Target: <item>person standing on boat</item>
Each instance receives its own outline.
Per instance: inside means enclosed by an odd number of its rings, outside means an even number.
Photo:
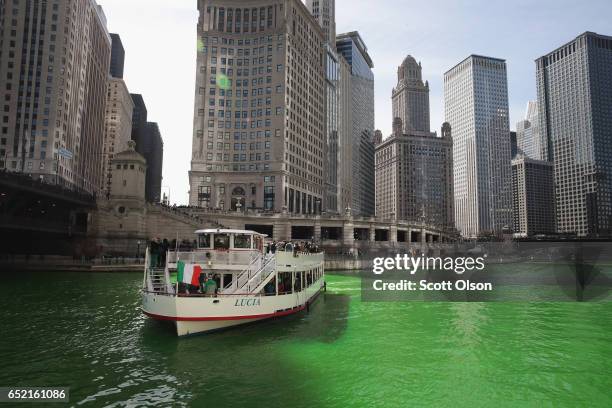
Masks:
[[[204,294],[206,290],[205,286],[207,278],[205,273],[200,273],[200,276],[199,274],[198,278],[200,293]]]
[[[210,277],[206,279],[205,288],[205,294],[211,296],[216,295],[217,288],[217,284],[215,280],[211,277]]]
[[[167,239],[163,239],[162,243],[160,245],[160,265],[161,267],[165,267],[166,263],[167,253],[169,249],[170,245],[168,240]]]
[[[158,242],[159,238],[150,241],[150,265],[153,269],[154,268],[158,267],[159,262],[159,258],[160,246]]]

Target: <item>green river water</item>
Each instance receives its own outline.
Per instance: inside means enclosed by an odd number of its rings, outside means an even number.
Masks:
[[[141,314],[139,292],[142,281],[141,274],[38,273],[3,277],[0,301],[3,317],[0,338],[0,386],[70,386],[70,406],[92,406],[295,407],[394,407],[417,406],[488,407],[523,406],[612,407],[612,303],[369,303],[360,301],[360,278],[348,275],[327,275],[328,291],[318,299],[310,312],[218,333],[178,339],[170,326],[149,320]]]

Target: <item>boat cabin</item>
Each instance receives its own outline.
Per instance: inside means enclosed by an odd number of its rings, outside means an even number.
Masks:
[[[197,240],[197,251],[251,251],[255,250],[263,254],[264,247],[264,240],[266,235],[247,230],[217,229],[196,230]]]

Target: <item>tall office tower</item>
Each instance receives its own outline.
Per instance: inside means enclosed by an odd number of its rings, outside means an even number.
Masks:
[[[415,59],[409,55],[404,60],[398,69],[398,81],[397,85],[392,92],[392,104],[393,118],[401,118],[404,125],[403,132],[408,134],[412,131],[417,131],[430,132],[429,93],[429,85],[427,81],[423,83],[422,76],[422,71],[421,62],[417,63]]]
[[[146,134],[146,125],[148,117],[147,107],[141,94],[130,94],[133,103],[132,126],[132,140],[136,142],[136,151],[140,154],[144,156],[142,148]]]
[[[339,132],[340,86],[339,88],[340,71],[338,55],[326,43],[325,48],[325,77],[326,81],[325,86],[325,113],[326,141],[325,148],[326,156],[324,164],[325,184],[325,194],[323,202],[323,208],[325,212],[339,213],[338,169],[339,149],[338,151],[339,143],[338,138]]]
[[[112,180],[112,175],[111,162],[115,154],[122,152],[128,149],[128,143],[131,139],[132,129],[132,118],[134,107],[132,100],[126,85],[123,79],[112,77],[108,79],[105,118],[105,126],[103,158],[104,162],[105,176],[100,190],[109,193]]]
[[[514,158],[519,152],[517,141],[517,132],[515,131],[511,131],[510,134],[511,157],[512,158]]]
[[[118,34],[111,33],[111,50],[110,77],[107,86],[107,92],[105,116],[105,127],[104,140],[103,161],[105,172],[101,188],[107,195],[110,194],[110,189],[112,181],[112,175],[111,162],[115,154],[124,151],[128,149],[128,143],[131,139],[132,127],[132,118],[134,105],[126,85],[122,78],[123,76],[125,53],[121,40]]]
[[[147,122],[145,126],[145,131],[146,135],[143,139],[141,149],[147,162],[145,193],[146,202],[158,203],[161,201],[162,179],[163,157],[163,140],[157,123],[151,122]]]
[[[338,107],[338,180],[337,184],[339,197],[338,198],[339,212],[343,214],[352,207],[353,197],[353,144],[353,113],[352,109],[353,101],[351,82],[352,75],[350,66],[344,57],[339,57],[339,83],[338,88],[339,92]]]
[[[124,69],[125,53],[120,36],[114,33],[110,33],[112,43],[111,56],[110,73],[112,77],[117,78],[123,78]]]
[[[517,123],[517,149],[526,156],[533,159],[540,160],[548,160],[544,153],[545,149],[544,147],[545,143],[541,136],[538,114],[538,104],[534,101],[530,101],[528,104],[525,119]]]
[[[340,141],[341,116],[342,110],[341,102],[344,100],[341,94],[341,59],[336,52],[335,41],[335,0],[306,0],[306,6],[323,30],[325,43],[325,119],[326,135],[324,172],[325,176],[325,196],[323,202],[323,210],[330,213],[338,213],[342,212],[341,199],[341,189],[339,185],[342,181],[342,172],[339,167],[341,149],[351,148],[351,145]]]
[[[0,167],[12,172],[23,172],[44,180],[91,193],[97,192],[103,181],[103,161],[104,115],[111,46],[103,12],[94,0],[77,0],[69,2],[0,1],[0,76],[2,83],[0,98],[3,108],[0,114]]]
[[[336,39],[337,52],[342,55],[351,68],[351,79],[352,143],[353,147],[352,158],[353,169],[352,174],[352,213],[356,215],[371,216],[375,214],[374,185],[373,177],[374,169],[366,168],[370,163],[373,167],[373,159],[374,147],[372,141],[374,129],[374,75],[372,71],[373,64],[366,47],[358,32],[352,32],[338,35]]]
[[[130,94],[133,103],[132,130],[131,138],[136,144],[136,151],[146,159],[147,163],[147,171],[145,195],[147,202],[160,202],[161,198],[163,158],[163,141],[157,123],[148,122],[148,112],[142,95],[138,94]]]
[[[410,133],[403,133],[403,122],[397,117],[394,121],[394,133],[376,146],[376,215],[380,217],[428,223],[441,227],[450,228],[454,227],[453,200],[453,170],[451,129],[447,123],[443,124],[441,138],[434,132],[411,131]]]
[[[364,216],[375,216],[375,147],[373,141],[373,134],[368,132],[363,132],[360,135],[358,150],[354,154],[359,156],[359,165],[358,172],[353,174],[356,175],[359,197],[359,206],[360,210],[358,214]]]
[[[515,235],[526,237],[538,234],[551,234],[555,232],[555,196],[553,174],[553,164],[550,162],[531,159],[522,154],[511,161],[512,169],[512,178],[514,229]]]
[[[507,227],[512,228],[511,173],[510,163],[511,157],[506,64],[504,60],[472,55],[445,73],[444,80],[445,108],[445,116],[453,131],[454,194],[455,206],[455,220],[457,228],[464,237],[476,237],[483,234],[499,234]]]
[[[325,103],[324,38],[321,28],[300,0],[200,0],[199,3],[197,73],[191,170],[189,174],[190,184],[190,205],[240,211],[246,208],[262,208],[269,211],[280,211],[285,208],[292,213],[320,213],[325,192]]]
[[[545,141],[545,157],[554,163],[554,172],[556,192],[556,219],[558,232],[575,233],[580,236],[610,236],[612,225],[611,191],[612,165],[612,37],[586,32],[567,44],[536,60],[540,132]]]
[[[335,44],[336,34],[335,9],[335,0],[306,0],[306,5],[323,30],[326,42],[332,46]]]

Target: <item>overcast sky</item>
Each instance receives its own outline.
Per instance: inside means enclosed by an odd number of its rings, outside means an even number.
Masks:
[[[396,68],[408,53],[423,63],[423,78],[430,81],[431,129],[437,131],[444,120],[442,78],[445,71],[472,53],[507,59],[511,129],[524,115],[527,102],[535,97],[535,59],[574,38],[585,30],[612,35],[612,0],[606,0],[370,0],[336,0],[337,32],[360,31],[375,64],[376,125],[386,137],[391,131],[391,91],[396,81]],[[126,51],[125,80],[131,93],[142,93],[148,109],[149,121],[158,122],[164,141],[164,170],[163,191],[171,194],[171,202],[187,203],[188,171],[190,166],[195,80],[197,0],[98,0],[106,13],[109,31],[120,34]]]

